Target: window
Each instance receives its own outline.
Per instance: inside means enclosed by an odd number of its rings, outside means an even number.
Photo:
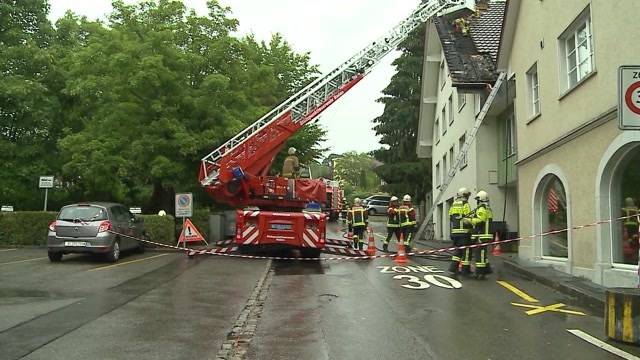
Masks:
[[[559,38],[559,44],[562,63],[561,69],[566,79],[563,90],[567,90],[572,88],[579,82],[593,72],[594,68],[594,60],[593,41],[592,26],[590,16],[590,9],[588,6],[582,13]]]
[[[534,116],[539,115],[540,111],[539,86],[537,68],[537,64],[534,64],[531,69],[527,73],[527,82],[529,94],[529,115]]]
[[[449,119],[448,117],[449,123],[450,124],[452,124],[454,120],[453,102],[453,98],[451,94],[448,100],[448,111]]]
[[[445,153],[443,157],[442,164],[443,164],[442,179],[443,184],[446,178],[447,178],[448,170],[447,158],[447,154]]]
[[[542,228],[543,232],[550,232],[559,231],[559,232],[543,236],[542,238],[543,256],[566,258],[568,257],[568,234],[566,230],[568,225],[567,214],[567,205],[566,194],[562,183],[559,178],[554,175],[548,175],[543,183],[544,189],[542,193],[540,208],[542,212]]]
[[[459,139],[459,144],[458,142],[459,148],[459,152],[461,153],[463,152],[463,148],[466,140],[466,134],[463,134]],[[464,154],[460,167],[461,169],[465,167],[467,164],[467,158],[466,154]]]
[[[481,95],[479,94],[475,94],[474,96],[474,100],[475,116],[477,116],[481,111],[482,106],[482,102]]]
[[[449,151],[449,165],[450,171],[452,171],[454,167],[455,163],[454,150],[454,146],[452,146]]]
[[[466,103],[466,94],[461,92],[458,89],[457,93],[457,97],[458,111],[461,111],[464,106]]]
[[[446,81],[445,68],[445,63],[444,59],[443,59],[440,64],[439,79],[441,90],[444,86]]]
[[[441,180],[440,163],[439,163],[437,164],[436,165],[435,178],[436,188],[440,188]]]
[[[610,218],[624,217],[625,219],[616,222],[613,226],[612,248],[613,262],[619,264],[638,265],[638,259],[639,236],[638,225],[638,219],[634,216],[639,213],[638,208],[640,197],[640,187],[637,185],[640,178],[640,147],[636,147],[625,155],[616,169],[612,178],[611,192],[610,195],[612,202],[612,213]]]
[[[446,119],[446,106],[447,105],[443,106],[441,115],[442,123],[442,135],[444,135],[445,134],[447,130]]]
[[[439,120],[437,117],[434,124],[434,130],[435,142],[438,143],[440,139],[440,129]]]
[[[506,157],[509,157],[515,155],[517,150],[516,139],[516,128],[515,119],[512,113],[507,119],[505,125],[506,132],[505,135],[506,153]]]

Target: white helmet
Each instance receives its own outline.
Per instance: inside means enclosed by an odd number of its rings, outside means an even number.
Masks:
[[[361,199],[359,198],[355,198],[354,201],[354,205],[361,205]]]
[[[166,216],[166,212],[164,210],[160,210],[158,213],[158,216]]]
[[[404,195],[403,200],[403,202],[410,202],[411,200],[411,196],[407,194],[408,195]]]
[[[470,196],[470,192],[467,188],[463,187],[462,187],[458,190],[457,195],[459,197],[468,197]]]
[[[397,198],[399,197],[394,196],[393,195],[390,199],[391,202],[396,201],[400,200]]]
[[[290,155],[294,155],[297,151],[296,148],[292,147],[291,146],[288,150],[288,154]]]
[[[487,202],[489,201],[489,197],[487,193],[487,192],[480,190],[476,195],[475,199],[480,202]]]

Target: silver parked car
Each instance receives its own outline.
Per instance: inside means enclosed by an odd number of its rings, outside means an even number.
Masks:
[[[109,262],[115,262],[119,259],[121,251],[133,249],[144,251],[144,243],[128,237],[116,235],[112,232],[128,235],[135,238],[146,238],[143,221],[132,214],[124,205],[113,203],[92,202],[75,204],[64,206],[60,211],[55,222],[49,223],[49,228],[47,244],[49,260],[53,262],[61,261],[63,254],[74,253],[90,253],[103,254]]]
[[[377,215],[386,214],[389,205],[389,201],[379,200],[369,200],[366,205],[366,210],[368,211],[369,215]]]

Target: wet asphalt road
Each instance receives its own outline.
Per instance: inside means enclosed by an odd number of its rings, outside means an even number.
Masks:
[[[389,258],[370,261],[340,261],[318,262],[282,261],[273,263],[271,281],[256,332],[248,347],[246,359],[615,359],[619,358],[570,334],[566,329],[578,329],[604,340],[603,319],[573,304],[573,300],[546,287],[496,267],[496,273],[484,281],[460,279],[460,284],[445,280],[447,263],[423,258],[411,258],[407,266],[399,267]],[[44,250],[36,249],[0,250],[0,359],[214,359],[266,268],[268,261],[205,257],[189,260],[182,254],[155,252],[125,256],[115,267],[88,256],[71,255],[58,264],[49,263]],[[545,306],[564,302],[559,309],[586,313],[581,315],[549,311],[527,315],[532,306]],[[498,284],[495,280],[503,280],[539,301],[534,303]],[[608,342],[639,357],[639,348]],[[376,231],[384,231],[378,223]],[[530,307],[513,306],[517,303]]]

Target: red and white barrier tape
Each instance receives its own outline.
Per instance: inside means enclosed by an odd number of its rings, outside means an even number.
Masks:
[[[189,255],[213,255],[229,257],[250,259],[285,260],[318,261],[351,260],[369,260],[379,258],[394,258],[398,254],[385,254],[370,256],[353,256],[331,257],[309,258],[302,257],[298,258],[294,257],[258,256],[238,254],[216,251],[218,249],[210,249],[198,250],[190,249],[173,245],[164,244],[144,239],[139,238],[109,230],[113,234],[133,239],[158,246],[177,250],[184,251]],[[442,248],[418,251],[407,253],[408,256],[434,254],[469,248],[475,248],[524,240],[551,235],[564,232],[570,230],[578,230],[623,220],[630,218],[635,216],[627,216],[606,220],[598,221],[588,224],[575,226],[563,229],[550,231],[539,234],[524,236],[516,238],[455,247]]]

